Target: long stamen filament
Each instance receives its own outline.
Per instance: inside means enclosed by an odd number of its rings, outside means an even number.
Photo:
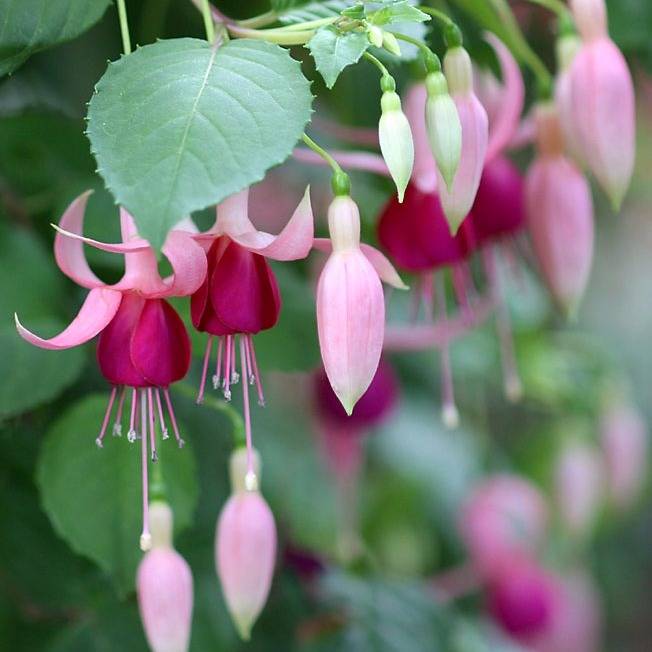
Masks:
[[[459,414],[455,402],[451,360],[450,355],[450,348],[447,341],[442,347],[441,352],[441,371],[442,393],[442,419],[447,428],[456,428],[459,423]],[[446,320],[446,316],[447,310],[445,288],[441,275],[438,280],[438,285],[436,295],[436,299],[439,315],[439,319]]]
[[[196,400],[197,404],[201,404],[203,402],[204,396],[207,373],[213,341],[213,337],[211,334],[208,338],[203,364],[199,393]]]
[[[153,403],[153,391],[150,386],[147,390],[148,413],[149,417],[149,428],[151,455],[152,462],[156,462],[158,459],[156,448],[155,437],[154,410]]]
[[[249,388],[248,383],[244,381],[248,374],[245,347],[245,340],[242,335],[240,338],[240,355],[243,380],[242,384],[243,392],[243,406],[245,426],[245,431],[247,454],[247,472],[245,478],[245,486],[249,491],[257,489],[257,478],[254,470],[253,451],[249,399]]]
[[[141,405],[141,457],[142,471],[143,527],[140,539],[140,544],[141,550],[146,551],[151,548],[151,535],[149,529],[149,519],[148,510],[149,506],[148,489],[148,462],[147,439],[147,414],[146,393],[144,389],[140,390]]]

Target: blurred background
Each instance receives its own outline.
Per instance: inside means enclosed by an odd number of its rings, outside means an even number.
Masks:
[[[532,649],[644,651],[652,646],[649,594],[652,587],[652,511],[645,469],[652,374],[651,223],[652,179],[652,4],[647,0],[612,0],[609,4],[611,34],[630,61],[638,92],[638,154],[634,183],[620,215],[614,215],[599,190],[595,190],[597,236],[592,281],[576,321],[568,323],[557,314],[530,264],[524,259],[502,266],[524,395],[516,405],[505,398],[493,317],[454,342],[451,358],[461,427],[449,431],[441,422],[438,350],[386,355],[389,388],[372,410],[375,417],[342,426],[320,381],[313,290],[320,257],[275,267],[285,305],[278,327],[255,338],[268,406],[253,409],[254,438],[263,458],[262,488],[276,516],[280,536],[279,557],[272,593],[249,644],[241,644],[228,617],[214,569],[213,541],[217,516],[228,495],[227,462],[239,424],[239,397],[229,406],[215,392],[201,409],[194,404],[204,340],[195,334],[192,374],[173,391],[187,448],[162,447],[160,466],[176,515],[176,547],[191,564],[196,586],[191,650],[476,651],[528,649],[529,640],[500,606],[513,600],[519,608],[548,586],[572,621],[564,632],[583,630],[586,636],[572,647],[538,641]],[[86,227],[89,235],[110,241],[119,239],[117,211],[97,174],[84,131],[85,106],[108,61],[120,56],[119,32],[114,6],[98,24],[78,39],[36,56],[0,84],[0,514],[0,649],[58,652],[146,649],[134,594],[134,576],[139,559],[139,454],[123,440],[110,440],[101,452],[94,443],[107,399],[107,387],[96,368],[93,344],[59,354],[29,347],[14,333],[13,312],[35,332],[56,333],[73,317],[85,294],[60,274],[52,254],[52,223],[79,192],[93,187]],[[469,560],[475,539],[488,540],[493,532],[463,530],[473,500],[508,477],[518,512],[531,498],[537,505],[538,568],[513,590],[479,581]],[[279,230],[309,181],[321,235],[329,196],[327,171],[290,162],[275,170],[253,193],[252,219],[259,227]],[[306,60],[319,113],[343,124],[373,127],[379,115],[376,72],[365,64],[346,69],[332,92],[326,92]],[[143,46],[161,36],[202,35],[202,20],[188,1],[134,0],[128,3],[133,40]],[[386,180],[361,172],[353,173],[353,195],[362,210],[366,241],[376,243],[376,218],[393,191]],[[553,64],[554,25],[545,11],[514,1],[524,31],[545,60]],[[607,480],[620,431],[644,433],[626,452],[641,484],[619,494]],[[119,277],[121,257],[89,250],[91,264],[107,281]],[[224,13],[243,18],[266,10],[264,2],[218,2]],[[388,297],[390,323],[405,321],[410,297]],[[459,13],[471,52],[483,58],[477,30]],[[408,65],[397,73],[404,88],[413,72]],[[600,468],[597,481],[586,468],[588,457]],[[319,132],[320,142],[342,147],[342,143]],[[573,515],[572,496],[586,492]],[[195,216],[202,226],[211,221],[209,213]],[[532,157],[527,150],[516,157],[521,165]],[[188,301],[175,304],[187,319]]]

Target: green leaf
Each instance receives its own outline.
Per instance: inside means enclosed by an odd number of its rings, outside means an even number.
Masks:
[[[129,444],[125,437],[115,438],[109,435],[102,450],[94,442],[106,408],[108,395],[91,395],[74,404],[52,427],[45,439],[37,466],[37,480],[43,505],[56,531],[77,552],[95,561],[106,573],[110,574],[119,593],[124,594],[133,587],[136,569],[142,555],[138,542],[141,529],[141,493],[140,442]],[[169,501],[174,510],[176,530],[180,530],[190,525],[197,498],[197,487],[194,456],[188,442],[183,449],[177,449],[174,438],[158,445],[159,463]]]
[[[287,51],[273,44],[243,39],[230,42],[216,50],[203,40],[185,38],[159,42],[146,46],[110,65],[98,84],[88,112],[88,133],[102,176],[119,203],[132,212],[141,233],[156,248],[161,246],[168,231],[187,214],[213,204],[261,179],[266,170],[287,158],[310,118],[312,98],[307,81]]]
[[[85,31],[100,19],[109,4],[109,0],[0,0],[0,76],[7,74],[23,63],[31,54],[48,47],[74,38]]]
[[[341,12],[350,7],[351,3],[344,0],[328,0],[325,2],[311,2],[303,6],[299,9],[294,9],[285,13],[279,17],[279,22],[286,24],[292,24],[339,16]]]
[[[74,382],[81,374],[84,362],[84,352],[80,348],[62,352],[47,351],[29,344],[20,338],[14,326],[2,326],[0,330],[0,350],[4,353],[0,358],[0,376],[7,381],[0,384],[0,419],[19,414],[56,397]],[[38,333],[50,332],[55,333],[63,330],[64,324],[51,320],[29,324]]]
[[[275,265],[274,271],[278,281],[282,299],[282,306],[279,323],[273,328],[255,335],[254,342],[259,365],[265,371],[273,370],[284,371],[301,371],[312,370],[318,366],[320,358],[317,334],[314,295],[309,283],[287,266]]]
[[[315,61],[316,66],[323,78],[328,88],[332,88],[343,69],[357,62],[370,45],[366,33],[353,31],[343,32],[332,26],[320,28],[306,46],[310,51]]]
[[[376,25],[381,26],[394,23],[417,22],[425,22],[430,20],[429,16],[414,6],[407,0],[399,0],[369,14],[372,22]]]

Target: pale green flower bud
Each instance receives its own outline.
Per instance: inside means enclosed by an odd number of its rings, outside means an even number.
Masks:
[[[449,88],[451,94],[456,94],[465,95],[473,91],[473,74],[471,60],[469,54],[462,46],[452,48],[448,50],[444,59],[444,69]]]
[[[370,43],[375,46],[381,48],[383,47],[383,30],[379,27],[375,25],[370,25],[367,32],[368,38]]]
[[[462,147],[462,129],[456,105],[448,91],[448,86],[445,76],[440,72],[432,72],[426,78],[426,87],[428,96],[426,106],[426,122],[429,144],[435,160],[448,189],[450,190],[456,174],[460,160]]]
[[[381,151],[398,191],[399,202],[403,201],[404,193],[412,174],[414,159],[414,147],[411,130],[407,118],[401,108],[401,102],[398,94],[392,91],[385,91],[382,96],[381,103],[382,114],[379,123],[379,137]]]
[[[389,52],[397,56],[401,56],[401,50],[397,39],[392,33],[387,31],[383,31],[382,36],[382,44],[384,48]]]

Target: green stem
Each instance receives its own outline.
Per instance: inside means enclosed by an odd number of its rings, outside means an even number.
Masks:
[[[339,164],[335,160],[326,150],[319,145],[306,134],[304,133],[302,137],[303,142],[312,150],[324,159],[330,166],[334,174],[341,174],[343,171]]]
[[[560,0],[525,0],[531,3],[541,6],[556,14],[561,18],[566,16],[569,14],[569,10],[567,6]]]
[[[213,43],[215,39],[215,27],[210,8],[209,0],[202,0],[201,5],[201,9],[204,22],[206,32],[206,36],[209,43]]]
[[[384,77],[391,77],[390,73],[384,64],[376,57],[369,52],[365,52],[363,55],[364,58],[369,61],[378,68]]]
[[[124,55],[127,55],[131,53],[131,44],[125,3],[125,0],[117,0],[117,5],[122,39]]]
[[[405,34],[394,32],[394,36],[398,39],[416,46],[420,49],[424,56],[426,68],[428,72],[441,71],[441,63],[439,58],[424,42],[420,40]]]
[[[298,31],[314,29],[335,23],[340,17],[339,15],[320,19],[318,19],[301,23],[297,23],[278,28],[276,28],[276,31],[281,31],[285,32],[292,31]]]
[[[429,15],[439,21],[443,26],[450,27],[456,25],[454,21],[444,12],[427,6],[418,6],[419,10]]]
[[[308,42],[314,36],[315,30],[301,31],[284,31],[281,29],[274,29],[260,30],[244,28],[237,25],[228,24],[227,27],[230,33],[236,37],[263,40],[280,45],[302,45]]]
[[[237,21],[238,25],[249,28],[257,28],[264,27],[273,23],[278,19],[278,15],[275,11],[270,11],[263,14],[247,19]]]

